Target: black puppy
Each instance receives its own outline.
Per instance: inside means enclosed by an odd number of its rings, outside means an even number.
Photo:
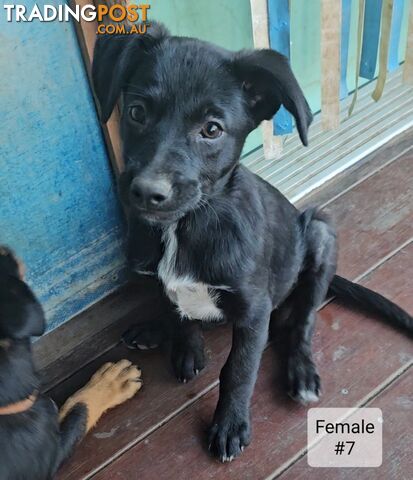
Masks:
[[[51,399],[39,393],[39,380],[33,364],[30,337],[42,335],[45,325],[43,310],[30,289],[22,279],[22,269],[10,250],[0,246],[0,480],[47,480],[52,478],[60,465],[72,452],[75,446],[106,410],[132,397],[140,387],[140,372],[127,361],[104,365],[84,388],[69,398],[60,412],[60,421],[57,408]]]
[[[120,179],[120,194],[128,209],[130,254],[135,271],[156,274],[164,285],[166,294],[175,307],[169,320],[173,326],[173,361],[178,377],[187,381],[204,366],[203,343],[199,321],[230,320],[234,327],[231,353],[220,375],[220,395],[210,434],[210,449],[224,461],[235,458],[250,441],[249,407],[262,352],[267,340],[271,311],[291,327],[288,368],[291,396],[302,402],[317,401],[320,391],[320,380],[312,357],[311,340],[317,309],[329,292],[382,315],[396,324],[412,330],[412,317],[379,295],[336,276],[336,235],[330,221],[316,209],[300,212],[276,189],[241,165],[239,159],[247,135],[265,119],[271,119],[282,104],[294,115],[302,144],[307,145],[307,131],[312,119],[309,107],[285,57],[272,50],[231,52],[200,40],[170,36],[161,25],[154,25],[147,35],[104,36],[98,38],[94,55],[93,79],[103,122],[107,121],[116,103],[120,99],[123,152],[126,168]],[[125,335],[129,345],[150,343],[138,326]]]

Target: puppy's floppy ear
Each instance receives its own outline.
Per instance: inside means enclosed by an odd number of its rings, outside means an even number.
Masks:
[[[0,338],[8,338],[19,339],[28,338],[32,336],[39,336],[43,334],[45,330],[45,318],[43,310],[30,288],[21,280],[15,277],[9,276],[0,276]]]
[[[160,23],[153,22],[144,35],[134,33],[121,35],[99,35],[95,45],[92,69],[92,80],[96,96],[100,106],[101,120],[105,123],[109,118],[120,95],[122,88],[135,68],[140,56],[149,51],[169,35],[168,30]]]
[[[0,245],[0,277],[3,275],[8,275],[13,276],[18,278],[22,274],[23,268],[22,264],[18,261],[15,255],[11,249],[4,245]]]
[[[307,134],[308,128],[312,121],[312,113],[301,89],[292,71],[287,58],[274,50],[264,49],[238,52],[232,62],[231,67],[235,75],[242,83],[252,115],[257,125],[263,120],[268,120],[272,118],[282,105],[294,116],[301,141],[306,147],[308,143]]]

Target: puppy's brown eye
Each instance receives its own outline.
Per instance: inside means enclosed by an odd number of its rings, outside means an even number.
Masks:
[[[143,125],[144,124],[146,123],[146,111],[143,105],[134,105],[129,108],[129,114],[131,118],[133,121]]]
[[[204,138],[211,139],[215,139],[221,136],[223,132],[223,130],[220,124],[216,122],[207,122],[203,127],[200,133],[201,133],[202,137]]]

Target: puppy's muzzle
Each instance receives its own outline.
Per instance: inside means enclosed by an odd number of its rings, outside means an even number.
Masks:
[[[134,178],[131,184],[130,191],[131,199],[138,208],[145,210],[155,210],[162,209],[167,203],[171,199],[173,191],[172,185],[166,178],[155,178],[137,177],[139,178]]]

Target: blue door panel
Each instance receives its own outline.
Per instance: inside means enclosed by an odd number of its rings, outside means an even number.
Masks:
[[[114,181],[73,26],[66,23],[8,23],[0,15],[0,116],[2,124],[0,131],[0,242],[11,245],[27,264],[27,279],[45,306],[50,329],[66,320],[120,285],[125,281],[123,247],[124,228]]]

